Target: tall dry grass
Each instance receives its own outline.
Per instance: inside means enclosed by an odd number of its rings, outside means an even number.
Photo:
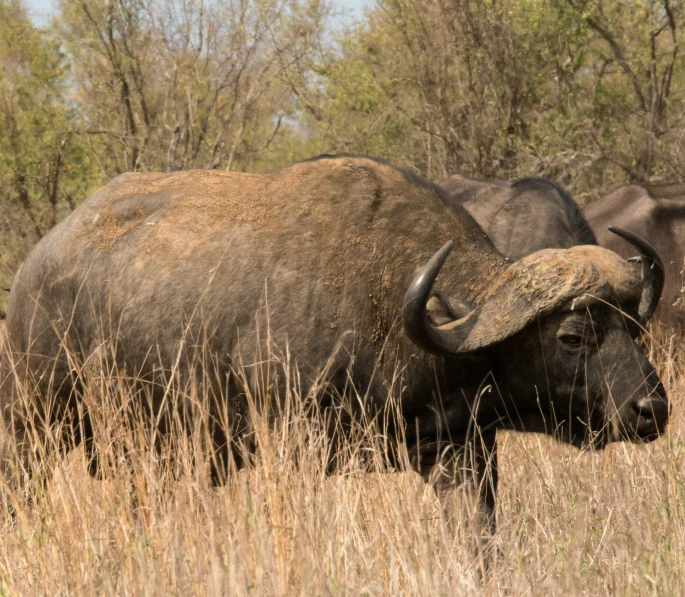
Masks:
[[[97,446],[105,473],[104,481],[90,478],[83,449],[47,461],[52,478],[45,485],[37,478],[32,483],[32,499],[5,486],[4,497],[14,503],[15,515],[0,522],[0,593],[10,595],[472,595],[600,595],[685,594],[685,495],[683,393],[685,362],[667,334],[646,344],[671,396],[674,414],[666,436],[649,446],[616,444],[599,453],[584,453],[541,436],[504,433],[499,438],[501,475],[497,509],[498,529],[495,540],[499,555],[484,576],[480,557],[468,546],[473,526],[466,508],[454,528],[445,522],[432,491],[413,473],[367,473],[369,463],[384,449],[382,441],[362,441],[363,428],[344,445],[346,460],[339,475],[326,476],[327,441],[317,420],[302,408],[302,396],[291,395],[288,409],[274,420],[255,411],[252,418],[259,452],[251,467],[231,475],[225,487],[211,488],[201,428],[188,436],[179,430],[158,450],[148,424],[124,418],[122,406],[138,399],[128,383],[112,369],[89,375],[84,394],[94,413]],[[172,388],[169,400],[207,404],[190,386]],[[47,452],[56,438],[48,436],[40,441]]]

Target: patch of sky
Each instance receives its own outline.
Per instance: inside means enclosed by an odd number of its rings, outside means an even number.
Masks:
[[[371,5],[374,0],[333,0],[333,6],[342,16],[344,23],[340,24],[348,24],[348,22],[360,19],[363,14],[364,8]],[[25,0],[30,16],[35,23],[44,25],[57,10],[57,0]]]

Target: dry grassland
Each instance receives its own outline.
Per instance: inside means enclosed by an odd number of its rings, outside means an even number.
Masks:
[[[616,444],[597,454],[583,453],[543,437],[505,433],[499,438],[501,472],[496,543],[499,555],[484,576],[480,560],[468,545],[472,524],[465,513],[454,530],[441,517],[436,500],[417,475],[408,473],[364,474],[357,443],[348,444],[348,462],[340,475],[326,477],[324,466],[325,439],[296,408],[270,430],[262,418],[255,427],[261,451],[252,468],[233,475],[224,488],[211,489],[205,465],[192,460],[200,438],[177,439],[175,460],[152,451],[150,433],[144,426],[132,433],[122,422],[120,406],[127,393],[115,383],[92,385],[89,395],[100,404],[98,447],[107,457],[105,480],[91,480],[82,450],[53,461],[54,473],[46,487],[34,482],[35,498],[30,502],[21,495],[11,494],[17,516],[0,523],[0,593],[10,595],[481,595],[685,595],[685,426],[683,398],[685,365],[666,342],[651,349],[673,402],[673,418],[666,436],[649,446]]]

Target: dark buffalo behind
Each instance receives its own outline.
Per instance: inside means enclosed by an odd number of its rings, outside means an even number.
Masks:
[[[662,257],[666,270],[664,291],[655,317],[666,324],[674,326],[682,332],[685,328],[685,307],[683,291],[683,272],[685,252],[685,184],[659,185],[644,185],[630,184],[622,187],[588,205],[584,213],[600,244],[627,258],[634,256],[634,247],[606,229],[611,225],[620,226],[636,233],[653,245]]]
[[[113,354],[118,372],[150,381],[138,397],[163,433],[167,408],[187,413],[191,433],[193,405],[179,392],[169,404],[165,375],[174,367],[185,380],[208,380],[203,393],[216,398],[207,422],[216,454],[214,480],[223,481],[231,450],[251,435],[245,397],[265,391],[274,402],[287,396],[290,372],[282,365],[288,361],[297,367],[298,393],[332,416],[332,439],[356,419],[380,420],[388,440],[405,438],[411,464],[447,496],[468,470],[477,470],[484,513],[494,522],[497,429],[542,432],[572,444],[601,447],[612,441],[650,441],[662,433],[668,419],[668,403],[662,383],[635,341],[634,319],[644,324],[650,317],[661,286],[648,266],[641,277],[627,261],[599,246],[541,250],[512,264],[501,255],[473,219],[434,185],[374,160],[346,156],[315,159],[269,175],[200,171],[124,174],[97,191],[36,245],[14,280],[7,309],[7,352],[1,361],[0,396],[3,414],[21,454],[31,453],[32,438],[65,422],[70,429],[64,451],[83,441],[94,472],[98,470],[91,417],[83,400],[75,363],[99,364],[99,353]],[[16,398],[27,387],[31,410]],[[461,458],[469,445],[476,461]],[[656,258],[645,253],[646,267]],[[401,420],[392,418],[398,404]]]
[[[597,240],[573,198],[560,186],[548,180],[539,178],[525,178],[511,182],[473,179],[454,174],[440,185],[448,194],[452,203],[464,207],[488,235],[497,249],[512,260],[517,260],[536,251],[547,248],[568,248],[576,245],[597,244]]]

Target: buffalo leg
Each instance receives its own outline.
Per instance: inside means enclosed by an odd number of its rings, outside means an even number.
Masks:
[[[19,396],[16,387],[12,388],[12,394],[7,401],[3,418],[5,435],[0,458],[0,471],[10,513],[15,509],[12,503],[23,494],[32,504],[40,492],[45,491],[52,475],[55,457],[63,456],[86,440],[86,448],[92,448],[92,429],[88,415],[80,415],[76,406],[77,400],[72,388],[66,383],[49,406],[45,407],[37,401],[30,403],[28,389]],[[97,466],[91,459],[89,467]]]
[[[7,416],[5,444],[2,451],[2,474],[5,498],[5,506],[10,514],[13,514],[16,501],[23,494],[29,503],[33,503],[39,493],[46,489],[51,475],[49,470],[48,463],[55,450],[56,442],[46,434],[44,421],[34,417],[27,417],[22,413],[14,412]]]
[[[481,545],[487,547],[496,531],[495,503],[498,479],[496,439],[496,433],[480,434],[465,446],[454,446],[452,450],[441,450],[450,454],[446,461],[436,464],[428,474],[423,474],[425,480],[433,486],[448,524],[453,527],[455,523],[456,490],[463,485],[474,494],[477,501],[476,524],[481,537]]]

